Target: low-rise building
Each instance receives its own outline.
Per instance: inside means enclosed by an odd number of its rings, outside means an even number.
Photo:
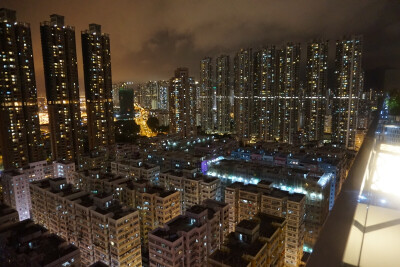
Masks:
[[[179,216],[165,224],[164,228],[158,228],[149,233],[149,266],[207,266],[207,262],[208,256],[218,249],[219,249],[225,233],[222,227],[228,214],[226,205],[222,203],[217,203],[212,201],[208,204],[206,200],[205,205],[196,205],[189,208],[184,216]]]
[[[115,157],[117,161],[126,158],[131,158],[139,155],[140,148],[136,145],[124,143],[117,143],[116,146],[116,152]]]
[[[189,171],[185,170],[181,171],[173,171],[171,170],[160,174],[160,185],[165,188],[169,190],[176,190],[181,192],[182,196],[182,206],[184,210],[185,210],[197,204],[201,204],[204,200],[208,199],[221,200],[220,179],[210,176],[203,175],[196,172],[195,173],[193,169]]]
[[[148,232],[164,224],[170,220],[181,214],[181,196],[180,192],[173,190],[166,190],[160,187],[154,186],[147,180],[143,179],[136,180],[111,173],[103,173],[98,169],[78,171],[79,181],[79,187],[84,191],[91,192],[97,194],[107,194],[112,195],[113,199],[118,201],[127,206],[137,209],[139,213],[141,240],[142,248],[146,251],[148,247]]]
[[[39,225],[35,224],[30,220],[25,220],[23,221],[0,227],[0,237],[1,249],[0,258],[1,266],[43,266],[50,267],[67,266],[80,267],[81,265],[79,248],[69,243],[64,239],[54,234],[50,234],[45,228]]]
[[[82,170],[89,170],[95,168],[107,169],[109,166],[109,161],[114,155],[112,152],[112,148],[111,150],[105,149],[101,149],[103,150],[96,150],[82,156],[81,156],[79,169]]]
[[[160,166],[161,170],[162,171],[174,169],[183,169],[194,168],[199,172],[201,168],[201,163],[207,158],[204,156],[196,156],[186,152],[182,151],[175,151],[151,150],[153,151],[144,152],[144,157],[149,163],[154,164]],[[176,142],[171,142],[171,147],[174,149],[179,147]],[[190,140],[186,142],[188,146],[192,145]],[[197,143],[195,140],[193,142]]]
[[[97,261],[101,261],[110,266],[141,266],[140,230],[139,221],[139,212],[130,207],[126,207],[121,205],[115,200],[111,194],[92,194],[76,189],[70,184],[67,183],[65,178],[57,178],[55,179],[47,179],[31,183],[30,188],[32,200],[32,214],[35,222],[47,228],[50,232],[55,233],[75,245],[81,250],[82,264],[87,266]]]
[[[146,251],[148,247],[148,233],[180,215],[181,215],[181,197],[180,192],[172,190],[168,191],[160,187],[150,186],[148,184],[144,179],[140,181],[131,183],[131,189],[135,190],[136,194],[135,203],[136,207],[139,211],[141,231],[142,245]]]
[[[147,180],[154,184],[158,184],[159,177],[160,173],[160,167],[156,165],[145,163],[144,164],[141,158],[135,159],[124,159],[117,161],[111,162],[111,172],[115,174],[123,176],[130,177],[136,180],[141,179]]]
[[[219,219],[220,235],[219,239],[221,244],[225,241],[229,233],[229,204],[211,199],[207,199],[203,201],[202,206],[207,207],[208,209],[213,211],[218,215]]]
[[[53,167],[53,173],[52,177],[60,178],[58,177],[66,178],[67,182],[69,183],[73,183],[74,177],[74,173],[76,169],[75,167],[75,163],[74,162],[64,161],[54,161],[52,165]],[[48,178],[52,178],[50,177],[45,177]]]
[[[61,177],[65,177],[71,181],[73,176],[73,172],[75,168],[75,163],[59,162],[58,161],[50,163],[44,160],[45,161],[40,161],[31,163],[25,168],[4,171],[2,174],[1,183],[3,194],[3,199],[4,203],[12,207],[18,211],[20,220],[24,220],[30,218],[31,203],[30,199],[29,182],[42,180],[46,178]]]
[[[208,260],[208,266],[217,267],[226,267],[230,266],[235,267],[248,267],[275,266],[279,267],[284,266],[285,230],[286,232],[286,219],[261,213],[251,220],[242,220],[236,227],[235,232],[230,233],[227,239],[220,249],[211,254]]]
[[[91,192],[95,194],[103,192],[112,193],[112,194],[116,193],[118,185],[125,182],[131,180],[124,176],[118,175],[111,173],[104,172],[99,168],[94,168],[96,169],[77,171],[79,172],[75,172],[75,176],[73,184],[78,188],[82,190],[87,192]]]
[[[8,205],[17,210],[18,214],[21,221],[30,218],[30,211],[31,205],[29,189],[29,177],[21,170],[10,170],[3,172],[1,180],[3,192],[3,199],[4,203]]]
[[[157,118],[159,123],[159,126],[168,126],[169,124],[169,111],[167,110],[159,109],[155,109],[157,110],[152,110],[150,111],[150,115]]]
[[[0,203],[0,227],[5,227],[3,226],[8,225],[19,221],[19,216],[17,211],[9,206],[8,206],[4,204]]]
[[[262,163],[251,161],[224,159],[209,165],[207,174],[220,178],[222,187],[226,194],[225,187],[229,186],[238,181],[251,184],[258,184],[260,181],[270,183],[272,187],[285,191],[301,193],[306,195],[306,216],[305,220],[306,232],[305,245],[311,248],[314,245],[331,208],[334,204],[336,193],[340,191],[340,185],[342,177],[342,172],[345,168],[334,164],[338,159],[332,158],[325,162],[319,162],[318,158],[300,157],[295,154],[278,153],[274,158],[274,163]],[[288,165],[302,165],[301,168],[297,167],[288,167]],[[229,198],[224,194],[225,199]],[[252,211],[254,216],[255,210]]]
[[[225,202],[230,205],[229,218],[229,227],[231,232],[236,230],[237,224],[244,220],[254,219],[259,212],[278,217],[287,219],[288,230],[286,231],[285,254],[285,264],[289,266],[297,266],[300,262],[302,257],[305,233],[305,208],[306,196],[303,194],[293,193],[270,187],[271,183],[266,182],[262,182],[257,185],[245,185],[242,183],[237,182],[225,188]]]

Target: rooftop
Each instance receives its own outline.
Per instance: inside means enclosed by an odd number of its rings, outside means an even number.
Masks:
[[[89,266],[90,267],[108,267],[108,265],[100,261],[98,261]]]
[[[183,177],[184,175],[185,174],[181,171],[175,170],[170,170],[166,171],[163,173],[179,177]]]
[[[16,176],[24,174],[22,173],[24,172],[17,170],[13,169],[11,170],[7,170],[3,171],[3,174],[9,176]]]
[[[269,196],[280,199],[287,197],[288,197],[289,193],[288,191],[284,191],[279,189],[273,188],[273,189],[267,192],[263,192],[263,195]]]
[[[0,235],[4,236],[3,243],[3,251],[7,252],[3,255],[9,255],[11,262],[19,266],[22,260],[26,266],[31,265],[44,266],[53,262],[71,253],[74,253],[71,255],[79,254],[78,248],[72,245],[67,243],[61,238],[54,234],[49,234],[45,228],[33,223],[31,220],[26,220],[8,226],[0,231]],[[34,258],[33,255],[37,255]]]
[[[262,180],[257,184],[260,185],[269,186],[273,183],[271,181],[263,180]]]
[[[228,251],[223,251],[218,249],[212,254],[210,256],[211,259],[229,266],[246,267],[251,263],[247,260],[242,258],[242,254],[238,254],[232,253]]]
[[[233,189],[238,188],[242,188],[244,185],[244,183],[240,182],[235,182],[227,186],[227,188],[231,188]]]
[[[288,195],[288,199],[289,201],[298,202],[303,201],[301,200],[305,199],[306,195],[299,193],[289,193]]]
[[[207,199],[203,201],[203,205],[204,205],[211,208],[218,207],[223,208],[221,207],[226,207],[228,204],[224,202],[215,200],[213,199]]]
[[[233,232],[228,235],[228,237],[227,242],[225,246],[229,249],[231,254],[236,255],[241,255],[245,254],[253,256],[253,257],[257,255],[266,243],[267,242],[264,242],[259,239],[254,240],[254,242],[250,243],[245,242],[237,239],[234,232]]]
[[[174,232],[181,231],[187,232],[191,230],[197,226],[193,225],[190,218],[186,216],[178,216],[176,220],[171,221],[167,223],[170,230],[170,231]]]
[[[243,220],[237,224],[237,227],[249,230],[253,230],[260,224],[257,221],[253,220],[249,220],[245,219],[246,220]]]
[[[74,201],[80,205],[85,207],[89,207],[94,206],[94,203],[93,198],[92,198],[90,193],[85,193],[87,194],[77,196],[69,200]]]
[[[284,218],[279,217],[263,213],[258,213],[257,216],[256,216],[260,224],[260,236],[271,238],[272,236],[280,226],[280,225],[284,224],[284,223],[286,219]]]
[[[219,262],[232,266],[246,266],[250,263],[242,257],[246,255],[256,256],[260,251],[267,243],[258,238],[251,243],[245,242],[241,240],[238,240],[234,233],[230,233],[227,240],[225,245],[210,256],[210,258]],[[286,219],[270,215],[259,213],[254,220],[243,220],[236,226],[239,228],[243,228],[249,230],[253,230],[259,226],[259,230],[260,236],[268,238],[272,237],[279,227],[284,224],[285,220]]]
[[[136,210],[132,208],[128,208],[120,205],[119,203],[115,202],[114,202],[108,207],[98,207],[94,210],[97,212],[103,215],[107,215],[107,214],[111,215],[109,217],[115,220],[118,220],[122,218],[135,212]]]
[[[206,207],[199,205],[195,205],[193,206],[188,209],[187,208],[187,212],[193,213],[195,214],[199,214],[205,211],[206,209],[207,211],[207,207]]]
[[[4,204],[0,203],[0,217],[8,215],[13,213],[17,213],[17,211],[9,206]]]
[[[154,186],[150,186],[146,188],[146,193],[151,194],[158,194],[161,198],[167,197],[173,194],[178,191],[170,190],[168,191],[161,187]]]
[[[167,227],[163,228],[158,228],[151,233],[156,236],[157,236],[166,240],[172,242],[176,241],[180,236],[178,232],[188,232],[196,227],[195,225],[191,223],[191,219],[189,217],[180,215],[167,223]]]
[[[77,193],[82,192],[80,189],[74,188],[72,184],[67,183],[65,178],[48,178],[43,180],[35,181],[31,182],[31,184],[36,186],[40,188],[55,194],[61,193],[62,197],[67,197],[71,195],[73,195]]]
[[[122,179],[125,179],[125,177],[120,175],[115,175],[117,174],[102,171],[100,168],[92,168],[94,169],[80,171],[79,173],[83,174],[85,177],[89,177],[93,179],[97,179],[109,181],[110,182]]]

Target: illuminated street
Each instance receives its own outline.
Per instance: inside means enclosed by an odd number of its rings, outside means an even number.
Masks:
[[[147,123],[149,112],[149,111],[145,109],[136,103],[135,102],[135,107],[136,115],[135,120],[136,124],[140,126],[140,133],[138,133],[142,136],[151,137],[153,137],[157,135],[157,133],[152,131],[148,126]]]

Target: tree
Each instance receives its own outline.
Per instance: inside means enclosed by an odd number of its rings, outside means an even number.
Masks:
[[[169,125],[165,126],[160,126],[159,129],[160,132],[168,133],[169,131]]]
[[[389,93],[390,97],[387,102],[390,116],[391,115],[396,115],[394,116],[400,115],[400,92],[398,91],[393,91]]]
[[[159,120],[155,117],[151,117],[147,120],[147,124],[150,129],[154,132],[157,132],[159,128]]]
[[[120,121],[116,121],[115,124],[115,136],[116,142],[127,143],[134,143],[136,140],[137,136],[140,131],[140,126],[139,126],[132,120],[122,120]]]

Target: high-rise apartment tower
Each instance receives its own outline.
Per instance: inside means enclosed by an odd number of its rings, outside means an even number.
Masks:
[[[222,55],[216,59],[216,95],[216,108],[217,112],[216,117],[216,128],[217,132],[222,134],[230,132],[230,94],[231,90],[230,75],[230,57],[226,55]]]
[[[183,137],[195,136],[197,132],[195,120],[196,104],[196,98],[195,83],[193,78],[189,77],[189,73],[188,68],[178,68],[175,72],[175,76],[170,80],[169,95],[169,106],[170,134],[179,134]]]
[[[55,160],[65,160],[78,162],[78,160],[83,151],[83,143],[80,108],[78,76],[75,35],[75,31],[74,27],[64,25],[64,17],[59,15],[54,14],[50,16],[50,21],[41,22],[41,27],[40,25],[46,90],[50,127],[50,131],[52,151],[52,158]]]
[[[112,82],[111,77],[111,66],[110,43],[109,35],[101,32],[101,25],[95,24],[90,24],[88,30],[82,31],[81,35],[82,39],[82,49],[84,69],[85,90],[88,119],[88,127],[89,151],[98,150],[101,148],[111,148],[115,143],[115,137],[113,115]]]
[[[306,75],[304,119],[305,120],[304,127],[306,136],[308,141],[316,141],[323,140],[326,103],[326,98],[328,74],[327,63],[328,65],[328,41],[315,41],[307,43],[307,56]]]
[[[212,59],[208,57],[201,60],[200,65],[200,82],[199,87],[200,85],[201,119],[201,130],[208,133],[213,131],[214,126],[213,125],[213,102],[214,96],[213,91],[212,68]]]
[[[27,166],[29,162],[35,162],[43,160],[45,157],[41,138],[38,111],[36,82],[35,78],[30,25],[26,23],[17,22],[16,17],[16,11],[3,8],[0,11],[0,56],[2,61],[0,68],[0,147],[3,157],[3,164],[5,169],[10,169],[19,168]]]
[[[351,37],[336,41],[336,58],[335,63],[336,67],[335,72],[335,83],[333,105],[334,106],[332,114],[332,138],[334,142],[339,143],[350,149],[355,149],[355,139],[357,123],[359,97],[363,87],[362,56],[362,45],[363,41],[361,36],[353,36]]]

